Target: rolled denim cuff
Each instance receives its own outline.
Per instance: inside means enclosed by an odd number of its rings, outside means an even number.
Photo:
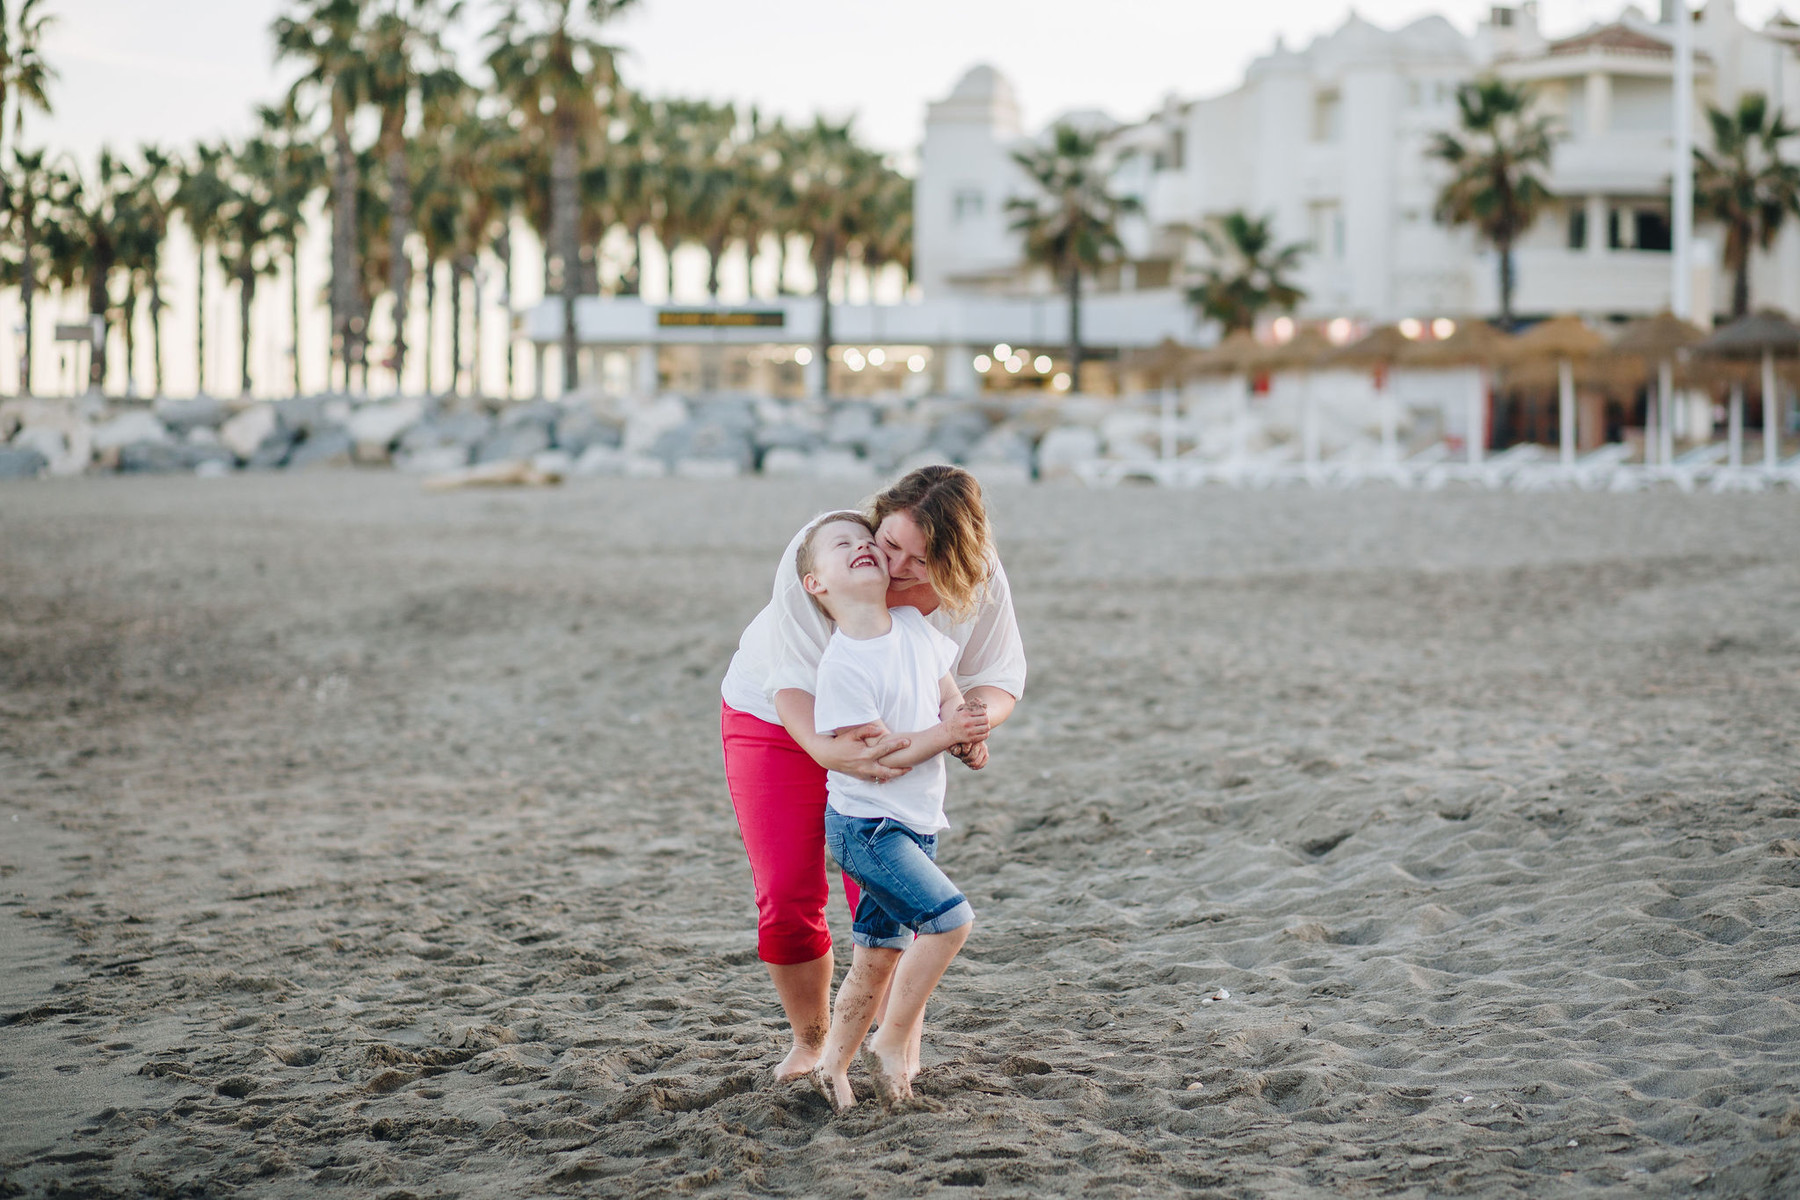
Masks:
[[[934,934],[947,932],[973,922],[973,909],[965,899],[958,902],[948,910],[919,924],[916,928],[919,934]]]
[[[904,952],[911,944],[914,937],[909,933],[890,938],[877,937],[852,929],[853,944],[864,947],[890,949]]]

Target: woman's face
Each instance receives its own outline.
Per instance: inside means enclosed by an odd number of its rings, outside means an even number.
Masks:
[[[886,517],[877,530],[876,545],[887,560],[890,592],[903,592],[923,586],[929,590],[930,580],[925,558],[926,549],[924,537],[909,513],[897,510]]]

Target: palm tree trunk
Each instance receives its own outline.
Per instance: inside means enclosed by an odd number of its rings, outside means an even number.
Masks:
[[[205,328],[206,308],[206,243],[201,239],[197,249],[196,350],[196,392],[200,395],[206,394]]]
[[[301,291],[299,277],[299,258],[297,240],[290,248],[290,264],[291,344],[293,384],[294,395],[299,396],[302,390],[301,373],[301,346],[300,339],[301,317]]]
[[[332,134],[334,145],[331,188],[333,204],[331,306],[334,355],[341,364],[344,390],[349,391],[351,364],[357,357],[353,342],[353,318],[356,306],[356,282],[354,260],[357,217],[353,152],[350,143],[348,106],[341,100],[333,97]]]
[[[247,397],[251,390],[250,347],[251,341],[251,313],[255,289],[255,276],[253,270],[247,267],[239,274],[240,300],[240,397]]]
[[[514,300],[512,251],[510,232],[511,218],[509,213],[504,220],[494,248],[501,259],[503,274],[503,286],[507,297],[506,330],[506,365],[505,372],[506,400],[511,401],[515,394],[515,350],[512,321],[512,307]]]
[[[107,351],[110,329],[110,323],[107,316],[108,300],[106,284],[110,271],[110,262],[101,261],[94,265],[89,283],[88,308],[91,325],[96,317],[98,336],[92,344],[89,361],[89,387],[92,392],[99,393],[104,390],[108,362]]]
[[[437,263],[429,258],[429,251],[425,276],[426,324],[424,353],[425,357],[424,378],[424,389],[427,396],[434,394],[433,379],[434,373],[435,323],[437,280]]]
[[[556,136],[552,157],[552,239],[560,275],[558,281],[563,304],[561,348],[564,395],[573,392],[578,385],[576,307],[579,285],[579,221],[578,154],[573,115],[559,110],[556,119]]]
[[[31,395],[34,296],[36,288],[35,269],[34,224],[29,206],[32,200],[27,195],[25,202],[24,218],[21,223],[22,245],[20,287],[24,322],[24,343],[19,366],[19,395],[24,398]]]
[[[705,247],[709,257],[708,292],[713,303],[718,303],[719,283],[719,270],[725,247],[723,238],[716,238],[707,240]]]
[[[389,286],[393,296],[393,367],[397,392],[404,390],[404,371],[407,347],[406,330],[412,264],[406,254],[406,243],[411,234],[412,204],[404,141],[396,129],[386,154],[390,194],[390,263]]]
[[[158,397],[162,396],[164,387],[161,347],[160,315],[162,308],[160,293],[158,254],[152,253],[149,265],[149,292],[151,335],[151,348],[154,394]]]
[[[127,286],[122,308],[121,328],[124,346],[125,395],[130,396],[135,394],[134,374],[135,360],[135,342],[133,326],[138,297],[134,272],[128,272]]]
[[[1500,317],[1502,329],[1509,333],[1514,329],[1513,295],[1515,284],[1511,240],[1497,243],[1499,262]]]
[[[833,257],[828,247],[814,251],[814,268],[817,281],[816,289],[821,305],[820,324],[816,351],[820,381],[819,395],[824,398],[830,396],[829,354],[833,341],[830,283],[834,264]]]
[[[462,273],[460,260],[453,260],[451,264],[450,306],[451,320],[451,360],[452,376],[449,393],[453,395],[461,395],[461,311]]]
[[[1750,239],[1746,237],[1739,240],[1743,248],[1736,259],[1733,276],[1732,313],[1734,319],[1747,315],[1749,308],[1749,295]]]
[[[1080,315],[1081,297],[1079,264],[1072,264],[1069,274],[1068,290],[1069,306],[1069,345],[1071,390],[1081,392],[1081,371],[1083,363],[1083,349],[1080,325]]]

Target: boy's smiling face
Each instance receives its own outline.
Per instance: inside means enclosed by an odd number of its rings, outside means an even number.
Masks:
[[[805,591],[829,604],[836,598],[859,602],[884,602],[888,581],[886,562],[876,545],[875,537],[865,526],[849,521],[833,521],[822,526],[813,533],[812,569],[802,580]]]

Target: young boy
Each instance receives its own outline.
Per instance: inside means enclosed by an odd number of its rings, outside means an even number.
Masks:
[[[910,1097],[926,1001],[968,935],[974,916],[965,897],[935,864],[936,834],[944,827],[945,749],[984,742],[990,729],[984,705],[966,704],[950,672],[959,648],[911,608],[886,608],[887,571],[872,528],[860,514],[840,511],[819,519],[803,539],[795,560],[804,589],[837,626],[820,660],[814,697],[817,731],[837,736],[874,722],[911,740],[910,746],[883,761],[913,768],[905,775],[878,785],[832,771],[827,777],[826,841],[836,861],[863,889],[853,920],[854,961],[837,995],[828,1038],[811,1080],[840,1112],[856,1104],[846,1071],[885,993],[885,1016],[864,1057],[884,1102]]]

